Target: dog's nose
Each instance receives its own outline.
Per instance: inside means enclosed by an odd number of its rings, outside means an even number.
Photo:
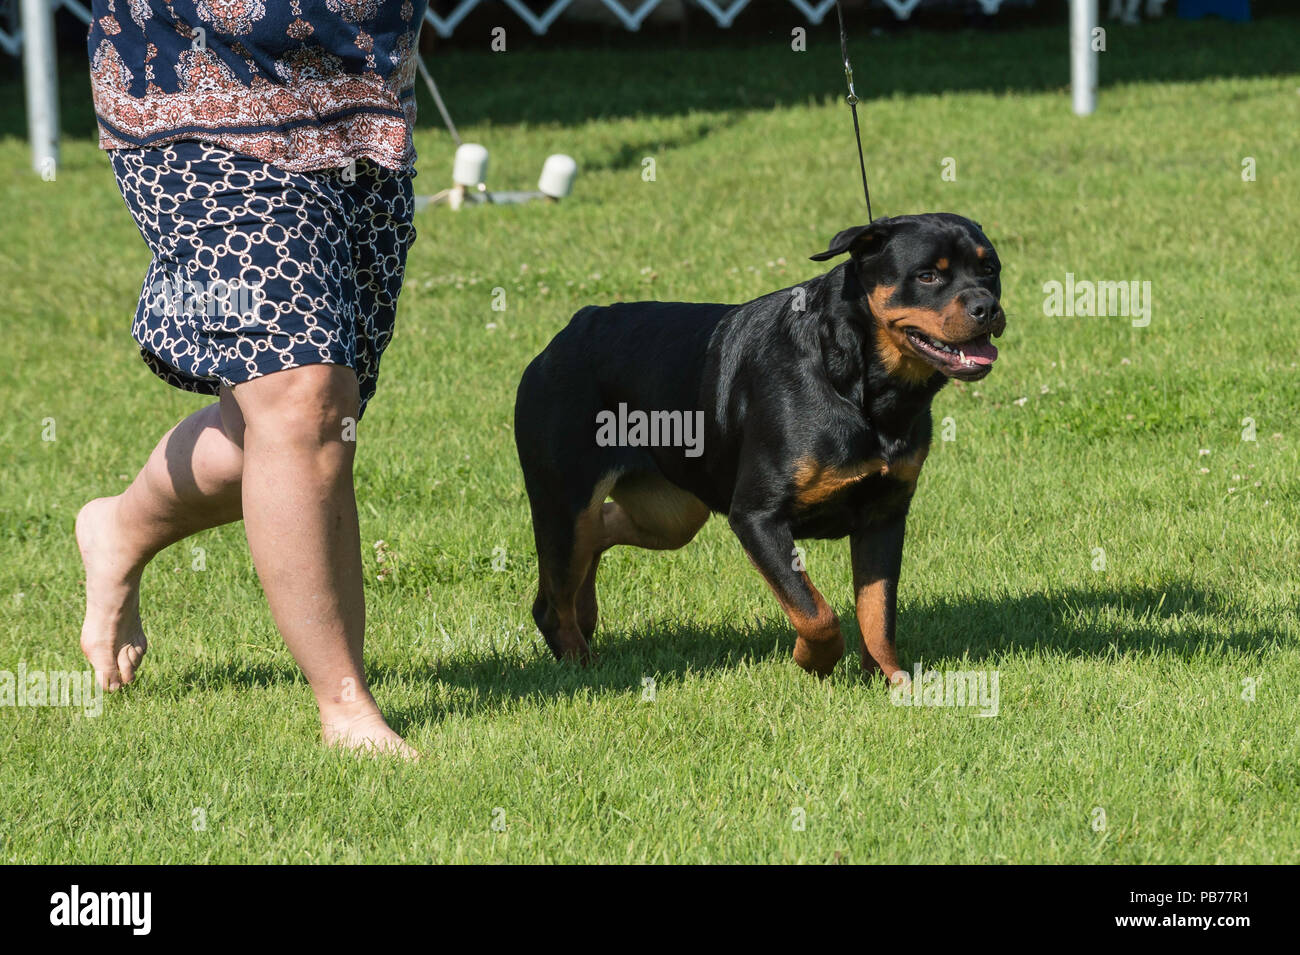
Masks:
[[[968,298],[965,304],[965,311],[969,318],[981,328],[990,330],[999,335],[1005,322],[1004,314],[997,299],[989,295],[979,295]]]
[[[980,330],[1000,336],[1006,328],[1006,313],[1002,311],[1002,305],[987,292],[981,291],[977,294],[967,296],[963,301],[966,311],[966,315]]]
[[[967,305],[967,313],[973,320],[982,325],[989,321],[994,309],[988,302],[981,300]]]

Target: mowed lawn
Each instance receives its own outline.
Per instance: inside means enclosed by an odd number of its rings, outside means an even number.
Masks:
[[[999,247],[1009,324],[996,370],[978,385],[949,385],[933,405],[954,440],[936,441],[913,507],[901,586],[899,644],[905,666],[999,673],[1000,712],[894,707],[882,682],[864,682],[852,655],[823,683],[794,667],[792,630],[720,517],[682,552],[612,551],[601,567],[600,664],[586,670],[554,663],[529,618],[536,562],[510,421],[520,371],[580,305],[623,299],[742,301],[817,273],[806,257],[865,215],[830,21],[801,54],[774,40],[694,48],[458,53],[430,60],[464,137],[489,145],[496,188],[530,188],[547,153],[569,151],[583,169],[574,196],[560,205],[421,212],[395,339],[359,439],[358,490],[367,573],[367,668],[383,709],[425,758],[409,765],[324,751],[308,689],[273,627],[237,524],[163,552],[144,579],[149,654],[138,681],[89,718],[74,708],[0,708],[0,859],[11,862],[1300,862],[1300,647],[1297,643],[1300,409],[1296,252],[1300,245],[1300,20],[1276,19],[1244,27],[1170,22],[1109,32],[1099,113],[1083,120],[1069,113],[1065,29],[856,36],[853,46],[877,214],[948,210],[978,219]],[[128,329],[148,257],[90,135],[85,75],[65,56],[65,159],[53,183],[28,173],[17,85],[6,87],[0,159],[0,277],[6,357],[0,379],[0,671],[81,669],[82,573],[70,529],[82,501],[121,489],[165,429],[201,403],[154,380],[137,356]],[[1043,283],[1076,279],[1151,282],[1152,321],[1045,316]],[[855,642],[847,542],[807,542],[807,567]],[[426,99],[419,134],[421,192],[448,184],[453,147]]]

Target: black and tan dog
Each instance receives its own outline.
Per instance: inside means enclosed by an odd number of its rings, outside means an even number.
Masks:
[[[845,652],[837,616],[805,573],[794,542],[799,538],[850,538],[863,669],[899,672],[894,644],[896,596],[906,516],[931,439],[931,400],[949,377],[972,381],[988,374],[998,353],[990,338],[1004,331],[998,256],[979,225],[954,214],[891,217],[840,232],[815,261],[849,253],[850,259],[818,277],[741,305],[642,302],[581,309],[525,371],[518,389],[514,430],[533,518],[541,582],[532,615],[556,657],[586,662],[597,621],[596,574],[602,552],[618,544],[669,550],[689,543],[713,511],[724,514],[751,560],[770,586],[797,632],[794,659],[803,669],[827,675]]]

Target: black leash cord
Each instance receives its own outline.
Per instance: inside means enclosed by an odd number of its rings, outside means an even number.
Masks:
[[[858,116],[856,108],[858,100],[854,89],[853,74],[847,51],[847,37],[840,1],[836,0],[835,4],[839,26],[842,54],[848,91],[846,99],[851,108],[859,158],[861,175],[868,214],[868,222],[874,221],[865,166]]]

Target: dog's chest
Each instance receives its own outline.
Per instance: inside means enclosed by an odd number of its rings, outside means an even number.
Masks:
[[[833,500],[859,488],[872,478],[881,478],[911,486],[915,485],[928,450],[923,448],[892,459],[874,457],[840,463],[820,461],[811,456],[800,459],[796,466],[793,480],[796,503],[806,506],[812,506]]]
[[[863,457],[851,456],[846,460],[820,460],[811,456],[802,458],[796,463],[791,484],[792,516],[798,536],[836,538],[846,536],[863,523],[883,520],[905,509],[913,493],[928,450],[924,447],[906,450],[889,458],[881,456]]]

